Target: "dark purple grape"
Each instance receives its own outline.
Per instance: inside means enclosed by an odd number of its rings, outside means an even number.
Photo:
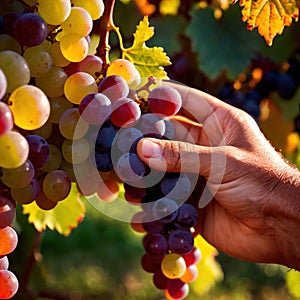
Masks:
[[[145,164],[141,161],[137,155],[133,153],[125,153],[118,159],[116,167],[116,170],[119,177],[126,182],[132,182],[137,181],[143,177],[146,173],[147,169]]]
[[[176,219],[178,212],[178,206],[176,202],[168,198],[164,197],[154,202],[152,209],[152,213],[155,220],[157,220],[161,223],[164,224],[168,224],[172,222]]]
[[[10,225],[14,219],[16,212],[15,203],[14,205],[13,200],[7,198],[0,195],[0,228],[3,228]]]
[[[146,232],[151,233],[161,233],[165,225],[157,221],[153,220],[151,220],[150,216],[146,215],[145,215],[142,220],[142,225]]]
[[[155,287],[161,290],[165,290],[167,287],[167,283],[169,279],[165,276],[161,270],[162,269],[159,269],[155,271],[152,278],[153,279],[153,283]]]
[[[28,158],[36,169],[40,168],[45,165],[49,157],[49,147],[47,142],[43,137],[36,135],[27,135],[25,137],[28,142],[29,146],[29,154]]]
[[[167,282],[167,289],[170,296],[175,299],[183,299],[188,295],[189,291],[189,286],[188,284],[183,282],[179,279],[169,279]]]
[[[154,114],[150,113],[146,114],[144,114],[141,116],[137,126],[145,137],[152,137],[161,138],[165,133],[166,126],[164,120],[162,119],[158,116]]]
[[[136,146],[138,142],[143,136],[142,132],[139,129],[132,127],[129,128],[121,129],[116,136],[115,142],[120,151],[124,153],[131,152],[136,153]]]
[[[46,39],[48,32],[48,28],[46,23],[42,17],[37,14],[31,13],[26,13],[16,20],[14,24],[13,31],[15,37],[21,45],[25,46],[30,47],[36,46],[40,44]]]
[[[168,243],[164,235],[163,235],[159,233],[149,233],[144,237],[143,244],[146,251],[146,252],[152,255],[159,255],[159,256],[167,253],[168,247]]]
[[[292,75],[287,73],[282,73],[284,74],[280,74],[277,81],[278,89],[278,94],[284,99],[290,99],[295,95],[296,91],[298,88],[298,84]]]
[[[195,207],[190,204],[186,203],[184,203],[184,204],[180,206],[178,210],[178,214],[176,220],[176,225],[179,225],[180,227],[188,229],[195,226],[197,224],[198,218],[198,213]]]
[[[96,140],[96,148],[104,149],[108,149],[112,147],[113,141],[117,133],[118,129],[109,122],[105,122],[101,127],[98,132]]]
[[[20,13],[8,13],[3,16],[4,26],[4,31],[6,34],[13,35],[13,29],[14,25],[18,18],[19,18],[23,15]]]
[[[147,191],[148,190],[144,187],[139,187],[133,186],[125,182],[124,185],[125,192],[129,194],[131,196],[135,198],[142,198],[146,195]]]
[[[245,102],[243,107],[241,108],[249,114],[258,122],[259,122],[260,110],[259,104],[253,100],[250,99]]]
[[[179,254],[186,254],[192,251],[194,247],[194,238],[191,232],[187,230],[177,229],[170,233],[168,240],[169,247],[172,252]]]
[[[113,165],[111,155],[111,151],[110,149],[107,149],[103,150],[96,150],[95,153],[95,161],[97,169],[102,172],[107,172],[113,170]]]
[[[155,255],[153,255],[146,253],[142,256],[141,261],[141,265],[144,271],[148,272],[149,273],[153,273],[160,269],[161,267],[161,263],[163,259],[164,255],[159,255],[161,256]]]

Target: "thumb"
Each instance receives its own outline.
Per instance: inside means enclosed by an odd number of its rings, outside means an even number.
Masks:
[[[143,138],[138,142],[137,149],[138,156],[148,165],[152,168],[159,171],[196,173],[208,178],[211,169],[213,148],[184,142],[177,141],[163,140],[151,138]]]

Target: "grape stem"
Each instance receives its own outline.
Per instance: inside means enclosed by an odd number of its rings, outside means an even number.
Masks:
[[[100,57],[102,59],[103,63],[102,73],[105,77],[105,74],[110,62],[109,57],[109,52],[111,48],[109,44],[109,34],[111,30],[115,31],[118,37],[119,41],[119,45],[122,52],[124,51],[123,41],[122,36],[118,27],[115,26],[113,19],[113,13],[115,4],[115,0],[107,0],[105,3],[105,8],[102,16],[100,20],[100,39],[99,44],[96,50],[96,55]]]

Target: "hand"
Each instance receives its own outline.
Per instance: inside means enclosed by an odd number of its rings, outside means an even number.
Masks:
[[[197,173],[206,178],[207,186],[214,198],[210,201],[201,198],[199,204],[199,222],[198,231],[206,240],[218,249],[228,254],[247,261],[270,263],[277,263],[300,269],[300,175],[299,171],[287,163],[283,157],[277,153],[262,133],[256,123],[248,114],[221,101],[203,92],[180,85],[169,83],[165,83],[177,89],[181,94],[183,101],[183,107],[182,116],[190,119],[177,120],[174,124],[176,133],[175,141],[170,141],[148,138],[142,139],[138,144],[138,154],[142,160],[153,168],[161,171]]]

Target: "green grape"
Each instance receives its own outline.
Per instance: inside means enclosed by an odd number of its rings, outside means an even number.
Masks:
[[[70,13],[71,9],[71,4],[69,0],[38,0],[39,5],[38,8],[38,12],[46,22],[47,24],[54,25],[59,25],[67,19]]]
[[[62,31],[61,35],[70,34],[76,34],[81,36],[82,37],[88,36],[91,31],[93,27],[93,21],[90,14],[84,8],[78,7],[72,7],[70,13],[68,17],[61,25]]]
[[[97,83],[96,82],[93,76],[87,73],[83,72],[79,72],[72,74],[66,81],[64,87],[64,92],[67,99],[71,102],[75,104],[80,104],[80,103],[85,96],[92,93],[97,93],[98,89]]]
[[[62,114],[62,115],[59,122],[59,128],[62,135],[66,138],[71,140],[72,139],[79,139],[83,137],[87,132],[89,127],[89,125],[84,119],[80,117],[79,109],[77,108],[71,108],[67,110]]]
[[[62,53],[65,58],[71,62],[79,62],[83,60],[88,54],[89,49],[89,45],[87,40],[86,38],[74,33],[70,33],[63,36],[60,42],[60,48]]]
[[[66,80],[68,76],[67,75],[65,71],[61,68],[56,66],[53,66],[48,72],[37,78],[36,79],[36,86],[43,90],[45,94],[49,97],[58,97],[62,96],[64,92],[63,88]]]
[[[108,68],[107,67],[107,71],[106,75],[108,76],[113,75],[118,75],[122,77],[127,81],[128,85],[132,84],[137,86],[140,82],[140,75],[138,71],[136,69],[133,63],[126,59],[117,59],[113,61],[112,61]]]
[[[68,162],[74,164],[79,164],[84,162],[89,156],[90,151],[90,147],[88,141],[84,138],[80,138],[82,139],[74,140],[65,140],[62,145],[62,154],[64,159]]]
[[[51,110],[49,118],[49,121],[53,123],[58,124],[61,116],[65,111],[73,107],[72,103],[69,101],[64,97],[58,97],[54,98],[49,98]]]
[[[21,188],[26,186],[30,183],[33,178],[35,174],[34,166],[32,164],[30,160],[26,160],[22,165],[16,168],[10,169],[2,168],[2,175],[1,179],[3,183],[7,186],[11,188]]]
[[[66,59],[63,55],[61,51],[60,44],[60,42],[55,42],[51,45],[50,52],[53,61],[53,65],[60,67],[65,67],[69,65],[70,63],[70,61]]]
[[[17,40],[13,37],[9,35],[5,34],[0,34],[0,53],[1,51],[10,50],[16,52],[19,54],[22,54],[22,49],[20,45]]]
[[[181,255],[174,253],[170,253],[166,255],[165,256],[161,263],[161,269],[164,275],[168,278],[172,279],[176,279],[181,277],[185,274],[186,270],[186,264],[184,259]]]
[[[12,197],[17,203],[22,204],[28,204],[33,202],[39,192],[39,186],[38,182],[36,178],[33,178],[31,182],[26,186],[22,188],[11,188],[11,190],[10,192]]]
[[[48,99],[41,89],[35,86],[31,85],[23,85],[16,89],[11,95],[9,99],[10,108],[14,116],[14,121],[16,125],[23,129],[28,130],[33,130],[39,128],[45,124],[49,117],[50,113],[50,104]]]
[[[48,72],[52,67],[53,63],[51,55],[46,51],[40,45],[38,46],[32,47],[28,47],[24,52],[23,56],[27,62],[30,69],[31,76],[34,77],[38,77]]]
[[[12,168],[17,168],[23,164],[24,164],[28,157],[29,151],[29,146],[26,138],[19,133],[14,131],[10,131],[0,136],[0,167],[9,169]]]
[[[49,157],[46,163],[41,168],[42,171],[46,172],[50,172],[52,171],[60,168],[62,163],[62,157],[61,150],[56,146],[52,144],[48,144],[49,148]]]
[[[103,0],[71,0],[72,4],[75,6],[81,7],[88,11],[91,16],[93,20],[95,20],[99,19],[102,15],[104,11],[104,5]]]
[[[49,118],[48,121],[41,127],[33,131],[32,134],[40,136],[44,138],[44,139],[48,139],[51,136],[52,132],[52,124],[53,123],[49,122]]]
[[[43,181],[43,190],[46,197],[50,200],[56,202],[63,200],[69,195],[71,188],[71,180],[69,176],[65,171],[59,170],[54,170],[52,171],[46,175]]]
[[[18,87],[29,83],[30,79],[30,70],[28,65],[25,59],[19,54],[15,52],[10,50],[0,52],[0,67],[6,75],[8,85],[7,88],[7,92],[12,92]]]

